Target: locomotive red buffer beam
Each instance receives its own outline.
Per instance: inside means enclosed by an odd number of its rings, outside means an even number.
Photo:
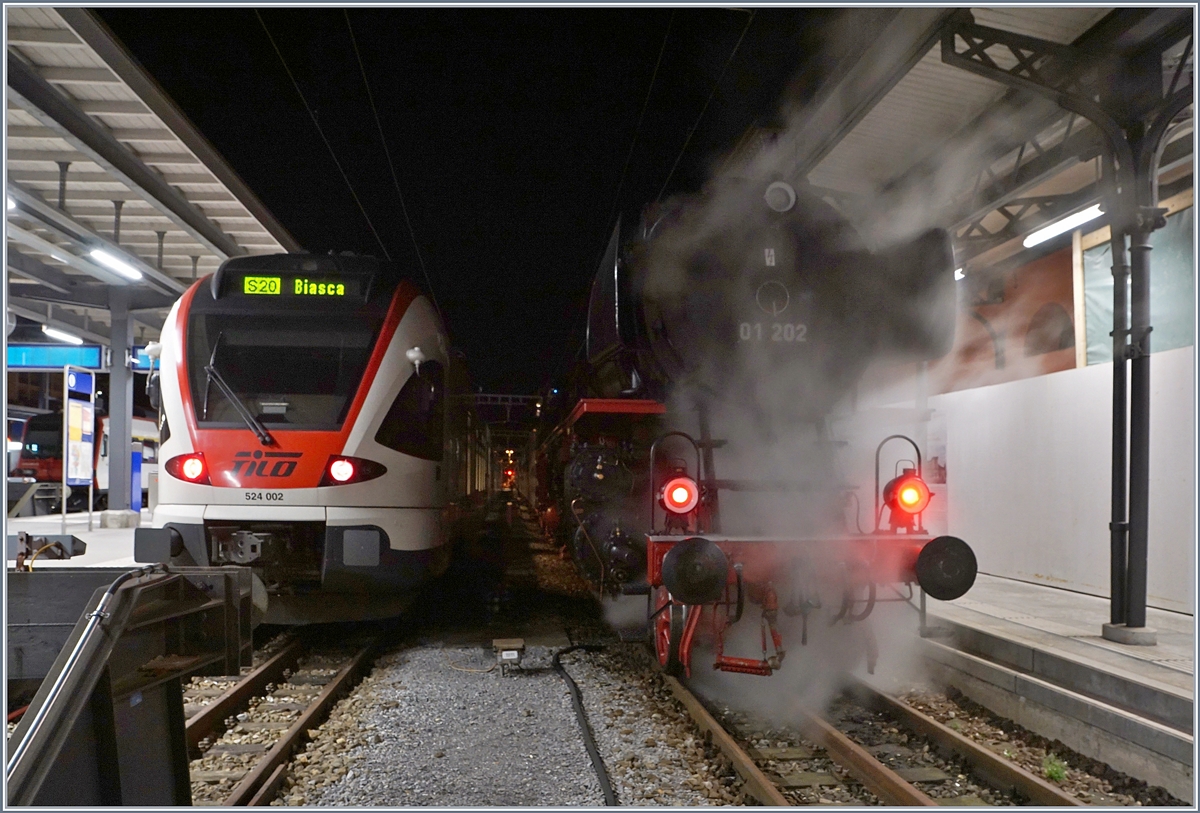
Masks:
[[[714,669],[768,675],[780,667],[785,651],[776,624],[778,601],[776,591],[787,589],[789,579],[803,563],[819,569],[840,563],[850,565],[858,583],[917,583],[927,594],[939,600],[953,600],[965,594],[974,583],[978,566],[972,549],[958,537],[878,534],[874,535],[795,539],[717,536],[691,537],[657,535],[647,537],[647,580],[665,606],[655,609],[664,633],[660,655],[666,666],[676,665],[683,672],[690,673],[691,646],[703,612],[710,609],[717,657]],[[723,629],[741,618],[746,599],[761,607],[763,658],[759,660],[723,656]],[[665,601],[687,611],[687,621],[674,633],[667,633]],[[679,641],[668,640],[678,634]]]

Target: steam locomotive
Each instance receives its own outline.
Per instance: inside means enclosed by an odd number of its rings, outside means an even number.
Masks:
[[[930,535],[922,519],[933,495],[923,478],[920,448],[909,439],[916,454],[877,493],[869,531],[847,517],[847,495],[855,490],[838,469],[839,442],[830,434],[828,416],[848,396],[872,360],[884,357],[932,359],[950,350],[955,326],[954,260],[948,233],[932,229],[903,244],[872,251],[834,208],[806,189],[777,178],[756,182],[740,178],[644,212],[639,228],[624,239],[618,222],[591,288],[585,357],[559,401],[558,423],[544,435],[536,461],[537,503],[546,530],[557,536],[601,595],[648,594],[648,627],[660,662],[671,672],[691,674],[694,643],[706,637],[719,670],[769,676],[781,667],[786,653],[778,612],[802,618],[824,605],[835,624],[862,621],[882,599],[878,586],[907,584],[941,600],[957,599],[973,585],[977,563],[969,546],[958,537]],[[725,655],[726,635],[749,607],[760,608],[761,658]]]

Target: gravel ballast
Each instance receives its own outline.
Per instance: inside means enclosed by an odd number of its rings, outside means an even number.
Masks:
[[[518,806],[541,805],[604,806],[601,786],[586,749],[565,681],[552,669],[553,648],[528,647],[520,669],[499,670],[490,651],[430,645],[402,648],[379,659],[373,672],[338,706],[293,763],[277,804],[331,806]],[[575,651],[561,659],[582,692],[584,705],[613,786],[622,805],[696,805],[737,803],[740,799],[739,780],[692,725],[655,672],[642,645],[613,643],[598,653]]]
[[[511,669],[503,676],[490,651],[445,649],[431,646],[407,649],[385,656],[349,699],[343,701],[293,770],[293,778],[301,779],[285,798],[288,803],[327,806],[502,806],[563,804],[603,805],[603,799],[581,739],[565,686],[550,665],[552,651],[541,647],[527,650],[522,670]],[[345,772],[328,772],[332,760]]]

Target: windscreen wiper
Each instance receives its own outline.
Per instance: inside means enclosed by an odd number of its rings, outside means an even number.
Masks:
[[[204,367],[207,376],[204,409],[207,418],[207,405],[208,385],[214,382],[249,428],[256,434],[262,445],[267,446],[275,445],[275,441],[269,432],[250,412],[215,367],[215,356],[222,333],[215,343],[210,359],[210,363]]]

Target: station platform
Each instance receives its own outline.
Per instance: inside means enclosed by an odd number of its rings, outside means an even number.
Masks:
[[[88,513],[67,513],[65,533],[73,535],[86,543],[88,549],[84,555],[64,560],[53,560],[38,558],[35,564],[37,569],[59,567],[77,568],[82,567],[138,567],[133,557],[134,541],[134,528],[100,528],[100,511],[92,514],[92,531],[88,529]],[[14,535],[21,531],[35,535],[57,535],[63,533],[61,513],[31,517],[8,518],[6,522],[6,535]],[[150,527],[151,511],[144,509],[141,513],[141,527]],[[13,567],[11,558],[7,567]]]
[[[1195,617],[1190,615],[1147,608],[1147,626],[1156,631],[1157,643],[1151,646],[1123,644],[1102,638],[1102,626],[1111,618],[1108,599],[981,573],[968,595],[951,602],[927,601],[927,634],[920,642],[924,654],[940,678],[976,701],[1028,729],[1137,778],[1162,787],[1186,802],[1193,803]]]
[[[1156,631],[1157,644],[1152,646],[1125,645],[1102,638],[1101,628],[1110,618],[1110,603],[1108,599],[1052,587],[979,573],[975,584],[966,595],[952,602],[927,601],[931,625],[938,618],[959,625],[992,632],[1033,649],[1045,650],[1091,663],[1096,669],[1134,675],[1172,687],[1192,698],[1194,694],[1195,618],[1191,615],[1147,608],[1147,626]]]

